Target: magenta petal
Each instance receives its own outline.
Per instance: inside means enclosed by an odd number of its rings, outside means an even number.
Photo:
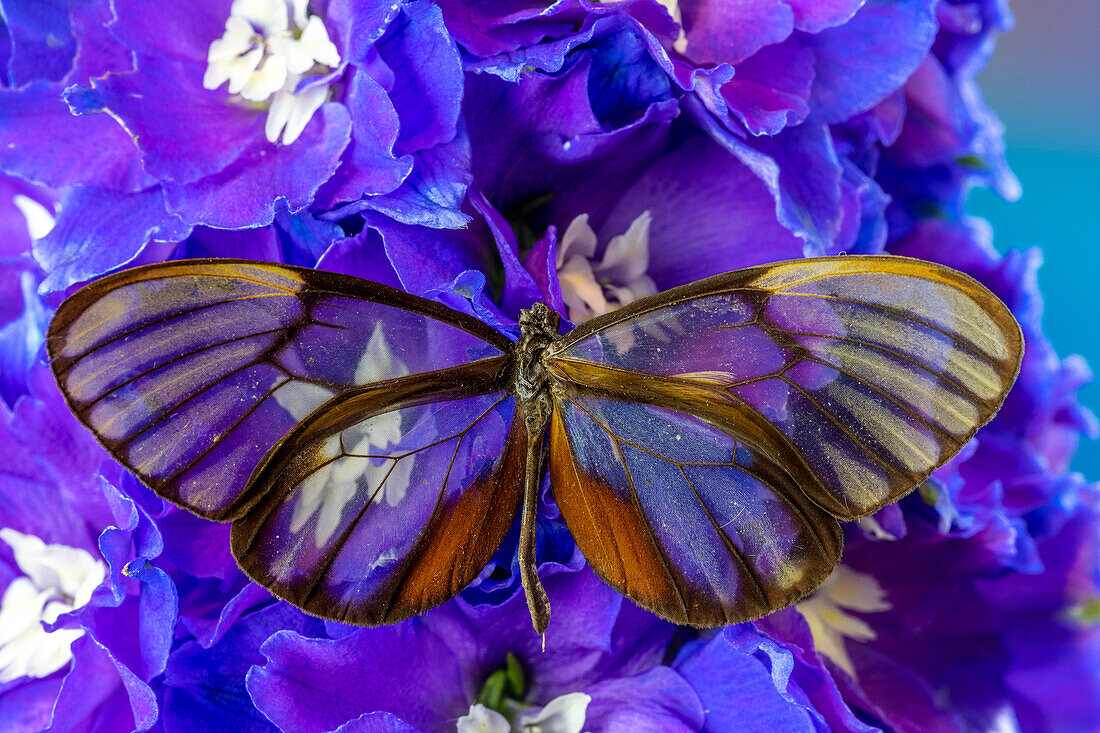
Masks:
[[[649,273],[662,290],[734,269],[802,255],[802,242],[776,220],[775,199],[755,173],[735,157],[705,138],[693,138],[660,159],[625,190],[597,232],[599,241],[604,243],[627,230],[633,220],[648,209],[653,217],[649,232],[650,258]],[[682,171],[692,171],[689,180]]]
[[[0,19],[3,25],[3,35],[10,40],[10,58],[5,60],[4,76],[13,88],[35,80],[59,80],[67,74],[71,67],[75,50],[75,44],[70,23],[68,3],[31,1],[25,0],[9,0],[0,11]]]
[[[384,710],[427,730],[441,730],[470,707],[463,684],[463,674],[444,639],[416,619],[391,626],[362,629],[339,641],[308,638],[286,631],[276,633],[260,647],[268,663],[251,669],[247,676],[247,688],[257,708],[282,729],[310,733],[329,731],[368,712]]]
[[[783,0],[793,9],[795,20],[795,27],[799,30],[810,33],[815,33],[840,24],[850,19],[868,0]]]
[[[166,210],[164,193],[158,188],[132,194],[119,193],[103,189],[76,187],[68,190],[63,197],[56,225],[48,235],[33,244],[34,257],[49,274],[41,287],[47,291],[57,291],[104,274],[129,262],[136,257],[151,240],[176,241],[187,236],[190,228]]]
[[[152,689],[112,655],[110,651],[87,634],[73,643],[73,665],[59,692],[49,731],[107,731],[113,728],[105,721],[114,721],[116,730],[145,729],[157,722],[158,706]]]
[[[376,712],[372,713],[366,713],[357,718],[346,723],[335,729],[332,733],[419,733],[418,729],[406,723],[399,718],[389,713],[383,712]]]
[[[424,150],[455,139],[464,86],[463,70],[457,47],[447,32],[439,8],[423,0],[415,0],[404,6],[402,15],[395,20],[394,26],[376,46],[379,55],[394,73],[395,85],[388,93],[401,120],[401,129],[395,152],[402,154]]]
[[[318,196],[320,207],[330,207],[341,202],[356,201],[364,196],[388,193],[395,189],[407,178],[413,167],[413,159],[410,155],[395,156],[393,150],[401,123],[385,89],[363,69],[356,69],[352,74],[345,101],[352,120],[351,142],[344,160],[335,174],[323,187]]]
[[[734,77],[719,89],[731,112],[740,118],[749,132],[755,135],[774,135],[787,126],[796,124],[804,120],[810,111],[809,100],[814,79],[815,53],[802,41],[796,36],[782,43],[764,48],[736,67]]]
[[[140,55],[147,55],[201,63],[205,67],[209,45],[223,34],[226,21],[229,17],[232,0],[192,0],[188,2],[153,3],[146,0],[111,0],[116,19],[109,29],[129,48]]]
[[[693,733],[704,729],[706,714],[703,704],[692,688],[679,673],[668,667],[659,666],[637,676],[607,679],[584,689],[592,698],[586,712],[585,729],[624,733],[632,731],[661,731],[665,733]]]
[[[557,273],[557,228],[550,225],[544,235],[532,247],[524,263],[525,267],[533,278],[539,290],[542,300],[549,305],[564,319],[568,319],[566,307]]]
[[[505,313],[514,318],[518,318],[520,309],[529,307],[533,302],[541,299],[537,285],[531,275],[523,266],[519,259],[518,245],[511,227],[502,215],[479,192],[470,196],[471,204],[482,216],[496,245],[505,275],[503,292],[500,299],[501,306]]]
[[[186,222],[224,228],[266,226],[274,221],[276,201],[285,200],[291,212],[300,211],[311,203],[319,186],[333,174],[350,139],[351,124],[347,108],[337,103],[326,103],[310,122],[300,138],[290,145],[273,145],[257,135],[239,159],[217,174],[189,183],[167,183],[165,188],[169,209]]]
[[[0,705],[0,728],[8,733],[39,733],[48,727],[62,680],[55,675],[42,679],[27,678],[21,682],[5,685],[2,693],[3,705]]]

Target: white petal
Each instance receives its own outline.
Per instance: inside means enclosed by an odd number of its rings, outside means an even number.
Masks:
[[[294,506],[288,529],[293,533],[299,533],[308,521],[322,504],[327,494],[327,488],[331,477],[333,464],[329,463],[319,469],[302,482],[296,493]],[[330,440],[335,442],[335,438]]]
[[[272,98],[265,124],[265,135],[267,140],[275,144],[286,125],[290,112],[293,96],[289,91],[278,91]]]
[[[597,245],[596,234],[588,223],[588,214],[581,214],[573,219],[562,236],[557,251],[557,268],[561,269],[568,256],[579,255],[589,258],[594,256]]]
[[[648,275],[643,276],[625,286],[620,287],[614,286],[607,286],[606,288],[613,297],[617,304],[617,307],[622,307],[639,298],[651,295],[656,294],[657,290],[655,283]]]
[[[615,237],[610,241],[600,264],[595,270],[600,280],[607,280],[620,284],[626,284],[644,275],[648,267],[649,259],[648,235],[652,216],[647,209],[634,220],[626,233]]]
[[[268,56],[259,67],[251,75],[244,86],[239,90],[242,97],[248,100],[261,102],[269,99],[271,95],[288,86],[288,74],[285,61],[281,57],[273,56]]]
[[[219,61],[210,62],[204,74],[203,83],[204,88],[211,90],[216,89],[229,80],[233,66],[232,61]]]
[[[229,83],[228,90],[230,94],[238,94],[249,82],[263,60],[263,48],[258,47],[245,54],[226,63],[226,73]]]
[[[863,612],[879,612],[889,610],[893,607],[886,599],[886,592],[872,575],[856,571],[845,565],[838,565],[830,579],[828,592],[833,601],[839,605]]]
[[[277,56],[282,59],[288,71],[293,74],[300,75],[311,69],[314,65],[314,60],[310,50],[297,39],[290,37],[280,37],[272,39],[268,42],[268,49],[273,56]]]
[[[562,695],[552,700],[539,712],[531,711],[523,714],[520,718],[521,730],[529,727],[542,733],[581,733],[585,722],[587,707],[591,700],[587,694],[578,692]]]
[[[481,704],[474,703],[467,714],[457,720],[457,733],[510,733],[511,728],[506,718],[500,713]]]
[[[71,608],[79,608],[88,602],[92,591],[102,583],[106,572],[105,565],[87,552],[81,549],[58,544],[46,544],[38,537],[21,533],[9,528],[0,529],[0,538],[12,547],[17,565],[38,589],[55,591],[62,596],[73,601]]]
[[[41,591],[24,575],[12,580],[0,601],[0,647],[6,645],[30,627],[40,625],[43,610],[52,593],[48,591]]]
[[[231,9],[231,15],[242,18],[261,30],[267,37],[289,30],[288,8],[284,0],[234,0]]]
[[[306,417],[318,407],[333,397],[335,393],[331,390],[317,385],[294,380],[290,380],[277,389],[274,394],[277,404],[289,413],[294,420],[300,421]]]
[[[288,145],[296,141],[302,133],[314,114],[327,99],[328,95],[328,85],[315,85],[292,95],[282,139],[283,144]]]
[[[596,282],[588,259],[582,256],[573,256],[559,268],[558,276],[564,302],[568,306],[570,319],[575,323],[580,323],[592,317],[608,311],[608,305],[601,286]]]
[[[309,0],[291,0],[293,11],[294,22],[298,28],[303,28],[306,24],[306,19],[308,8]]]
[[[221,37],[213,42],[208,50],[208,61],[229,60],[245,53],[252,49],[257,43],[257,35],[250,23],[240,17],[230,16],[225,25],[225,31]]]
[[[331,41],[326,28],[321,19],[316,16],[312,16],[305,27],[299,40],[300,45],[307,50],[313,59],[320,63],[333,68],[339,65],[340,57],[335,44]]]
[[[26,220],[28,233],[33,241],[45,236],[53,229],[55,222],[54,214],[37,201],[22,194],[16,194],[13,198],[13,202],[23,215]]]
[[[333,479],[328,482],[325,488],[325,493],[315,530],[315,538],[317,547],[321,547],[329,541],[339,528],[344,509],[357,492],[357,486],[355,481],[339,480],[334,471]],[[346,461],[342,463],[357,463],[357,461]]]
[[[818,654],[829,659],[855,679],[856,677],[854,665],[846,649],[844,637],[836,630],[827,625],[818,612],[817,604],[811,596],[811,600],[802,602],[796,605],[796,609],[804,616],[810,629],[813,640],[814,646]]]
[[[361,384],[399,377],[406,376],[410,373],[406,364],[396,357],[389,345],[382,327],[382,323],[380,319],[375,325],[354,373],[353,379],[356,384]]]
[[[400,503],[405,497],[411,484],[412,469],[415,464],[415,456],[410,456],[397,463],[390,473],[385,483],[383,495],[387,505],[393,507]]]

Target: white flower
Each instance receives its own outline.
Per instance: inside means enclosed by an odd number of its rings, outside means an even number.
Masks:
[[[588,214],[582,214],[572,221],[562,237],[557,256],[557,270],[564,301],[568,309],[570,319],[576,324],[617,309],[636,299],[657,293],[655,282],[646,274],[649,262],[648,236],[652,215],[646,210],[634,220],[626,233],[615,237],[609,242],[599,263],[594,262],[598,239],[588,222]]]
[[[832,574],[815,592],[794,606],[804,617],[809,625],[817,651],[831,660],[854,678],[856,676],[853,664],[846,648],[846,639],[861,642],[874,640],[877,636],[872,628],[862,620],[845,612],[846,609],[867,613],[889,611],[893,606],[885,599],[886,593],[873,576],[855,571],[844,565],[837,565]]]
[[[52,212],[40,203],[31,198],[21,194],[16,194],[13,198],[13,202],[26,219],[28,234],[32,240],[38,240],[45,236],[55,227],[55,218]]]
[[[70,646],[85,633],[79,629],[59,629],[52,632],[45,631],[42,623],[53,623],[60,615],[80,608],[88,603],[94,590],[102,583],[106,575],[106,565],[82,549],[58,544],[46,544],[37,537],[6,528],[0,530],[0,538],[12,548],[16,563],[24,575],[13,579],[0,601],[0,684],[22,677],[46,677],[67,665],[72,658]]]
[[[329,97],[329,85],[321,82],[310,83],[310,79],[319,79],[342,63],[339,54],[321,18],[308,15],[308,0],[234,0],[223,36],[213,42],[208,51],[208,65],[203,82],[205,89],[215,89],[228,82],[228,92],[250,102],[265,103],[269,106],[264,135],[271,142],[293,143],[301,135],[312,116]]]
[[[591,700],[589,695],[580,692],[562,695],[552,700],[545,707],[528,709],[519,714],[513,727],[504,715],[481,704],[472,705],[469,712],[457,721],[457,733],[582,733],[586,717],[587,708]]]
[[[291,517],[289,531],[298,532],[316,515],[313,527],[315,545],[320,547],[327,543],[339,528],[344,509],[360,493],[363,479],[372,489],[385,479],[381,497],[389,506],[395,506],[403,500],[409,487],[415,456],[406,456],[395,463],[393,459],[364,457],[392,452],[402,441],[401,414],[397,410],[376,416],[343,432],[342,441],[349,456],[327,463],[302,483]],[[360,358],[353,379],[357,385],[409,375],[409,369],[393,352],[386,340],[381,320],[375,326]],[[300,382],[293,390],[282,389],[276,392],[276,401],[297,420],[303,420],[319,403],[319,396],[328,392]],[[333,436],[327,447],[334,455],[339,449],[341,438]]]

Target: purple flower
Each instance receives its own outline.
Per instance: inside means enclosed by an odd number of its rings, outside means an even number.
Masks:
[[[106,454],[72,418],[41,366],[31,373],[31,392],[19,398],[13,410],[3,409],[4,490],[0,510],[4,544],[0,549],[3,590],[0,613],[5,618],[0,692],[5,730],[35,731],[44,728],[102,730],[149,727],[157,720],[158,707],[150,682],[165,670],[177,611],[173,583],[164,572],[148,563],[162,551],[160,534],[147,515],[118,488],[118,469],[105,462]]]
[[[69,17],[59,9],[50,22],[72,25],[67,74],[60,80],[34,81],[18,89],[0,90],[11,98],[0,117],[0,139],[5,140],[3,167],[64,191],[57,233],[36,245],[36,256],[48,272],[46,288],[61,289],[133,261],[149,242],[183,240],[195,225],[235,229],[269,225],[281,210],[295,216],[311,205],[338,218],[363,210],[377,210],[402,221],[446,227],[460,227],[468,218],[459,210],[468,180],[468,143],[458,115],[464,83],[457,51],[436,8],[425,1],[391,5],[335,0],[318,15],[300,1],[203,2],[170,12],[144,3],[89,2]],[[39,143],[44,131],[53,147],[46,158]]]
[[[1100,719],[1095,488],[1067,469],[1080,437],[1097,434],[1096,419],[1075,400],[1089,372],[1079,359],[1057,357],[1041,330],[1036,252],[996,254],[984,225],[965,216],[966,191],[980,184],[1014,197],[1017,184],[1004,166],[1000,129],[973,82],[998,33],[1012,24],[1002,3],[865,0],[551,2],[212,0],[177,5],[110,0],[50,4],[4,0],[0,36],[0,438],[8,459],[0,476],[0,728],[65,729],[505,730],[532,722],[556,730],[977,730],[1092,730]],[[247,580],[229,553],[228,530],[168,505],[117,466],[68,412],[41,362],[45,323],[62,290],[123,266],[187,257],[240,256],[348,272],[448,304],[514,336],[518,311],[541,299],[574,324],[654,292],[740,267],[803,255],[884,252],[927,258],[963,270],[991,288],[1018,317],[1028,346],[1020,377],[998,417],[909,498],[849,527],[843,565],[815,595],[764,619],[710,633],[675,628],[627,602],[587,570],[545,482],[540,502],[538,560],[555,609],[544,652],[530,628],[517,580],[515,526],[481,576],[456,599],[397,626],[356,630],[308,617]]]
[[[379,711],[391,714],[386,730],[404,730],[398,720],[416,730],[444,730],[457,724],[460,731],[506,731],[529,720],[554,717],[554,731],[607,730],[722,731],[734,723],[743,730],[867,730],[842,703],[836,690],[803,689],[803,681],[829,685],[828,679],[813,679],[798,655],[746,626],[728,629],[708,641],[696,641],[682,648],[670,667],[663,663],[669,644],[682,632],[637,608],[585,571],[563,571],[544,577],[556,616],[544,642],[529,631],[526,606],[520,593],[497,605],[471,605],[458,601],[396,626],[343,632],[331,639],[310,638],[294,632],[275,633],[261,648],[267,662],[248,673],[248,688],[260,711],[284,730],[323,731],[347,725]],[[831,704],[822,712],[813,704],[827,699]]]

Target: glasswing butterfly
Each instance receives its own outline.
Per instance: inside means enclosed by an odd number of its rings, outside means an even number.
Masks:
[[[560,512],[592,568],[610,585],[652,612],[677,623],[712,627],[753,619],[791,604],[823,582],[842,554],[841,520],[860,518],[905,495],[956,452],[998,409],[1019,370],[1023,336],[1007,308],[987,289],[962,273],[932,263],[892,256],[840,256],[782,262],[731,272],[646,297],[559,335],[557,315],[540,302],[523,312],[515,342],[475,318],[432,301],[347,275],[259,262],[214,259],[172,262],[127,270],[92,283],[61,304],[50,326],[47,345],[53,371],[71,409],[111,453],[161,496],[209,520],[232,521],[231,550],[248,576],[308,613],[360,625],[388,624],[413,616],[456,595],[482,572],[521,509],[519,552],[522,580],[536,630],[546,629],[550,608],[534,567],[535,516],[544,455]]]

